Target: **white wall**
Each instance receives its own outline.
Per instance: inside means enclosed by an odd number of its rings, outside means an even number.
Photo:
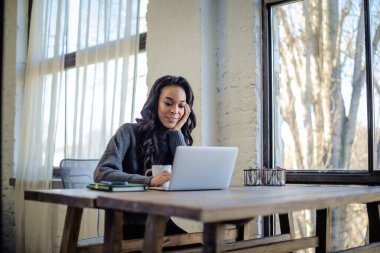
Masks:
[[[184,76],[192,86],[195,96],[194,109],[197,115],[198,125],[202,125],[199,122],[200,102],[201,96],[199,95],[200,85],[201,44],[200,35],[200,24],[199,1],[195,0],[190,1],[184,0],[157,0],[149,2],[147,14],[147,25],[148,32],[146,48],[147,53],[148,76],[147,80],[149,87],[153,84],[156,79],[167,74]],[[194,135],[194,143],[200,143],[200,134],[198,126]]]
[[[4,34],[2,38],[4,41],[3,57],[2,104],[2,150],[2,194],[2,199],[3,211],[2,209],[3,239],[2,252],[14,252],[16,243],[15,241],[14,208],[14,189],[9,184],[9,178],[14,176],[14,171],[19,141],[18,135],[20,123],[20,117],[22,102],[22,93],[24,80],[26,51],[27,29],[27,1],[23,0],[5,0],[4,23]]]
[[[261,88],[260,80],[258,74],[261,74],[261,65],[259,60],[261,55],[260,42],[257,38],[260,30],[254,30],[260,20],[260,14],[259,1],[249,1],[243,0],[233,1],[227,0],[225,1],[218,1],[218,34],[217,63],[218,67],[217,76],[216,105],[217,111],[217,143],[221,145],[235,145],[239,147],[239,154],[232,184],[238,186],[242,186],[244,182],[243,177],[243,169],[247,169],[251,165],[255,165],[258,151],[256,147],[257,104],[259,100],[256,96],[256,90]],[[255,6],[253,2],[258,2]]]
[[[243,186],[243,169],[260,164],[259,150],[261,146],[260,135],[260,119],[258,113],[261,103],[261,23],[261,0],[150,0],[147,17],[148,25],[147,51],[148,59],[148,84],[152,85],[157,78],[165,74],[182,75],[191,83],[195,94],[195,110],[198,122],[194,135],[195,145],[230,145],[239,147],[239,153],[232,184],[236,186]],[[13,176],[15,158],[17,154],[19,115],[23,73],[25,52],[26,16],[26,0],[6,0],[3,74],[3,133],[2,145],[3,225],[5,252],[15,252],[14,223],[14,208],[13,189],[9,185],[9,177]]]
[[[166,74],[181,75],[188,79],[193,88],[196,98],[194,107],[198,122],[194,135],[194,145],[223,145],[239,147],[239,154],[232,182],[233,186],[244,186],[243,170],[251,166],[256,166],[258,161],[258,148],[261,142],[258,137],[257,104],[261,104],[260,94],[261,86],[261,62],[260,1],[240,0],[155,0],[149,2],[147,15],[148,27],[147,47],[148,63],[148,84],[152,85],[157,78]],[[190,224],[176,220],[175,221],[189,230],[197,230],[197,224]],[[258,232],[254,229],[253,234]]]
[[[192,0],[154,0],[149,3],[147,16],[148,26],[147,51],[148,59],[148,82],[151,86],[155,79],[165,74],[184,75],[192,85],[196,98],[194,106],[198,122],[197,127],[194,133],[195,145],[220,145],[239,146],[238,160],[233,179],[233,185],[243,185],[243,169],[256,165],[258,151],[256,147],[257,133],[257,89],[260,88],[261,60],[260,39],[260,30],[253,30],[260,27],[260,1],[238,0]]]

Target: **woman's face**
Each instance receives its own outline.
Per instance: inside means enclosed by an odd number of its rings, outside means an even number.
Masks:
[[[160,121],[165,128],[171,129],[175,127],[178,122],[184,114],[184,106],[186,103],[186,94],[183,88],[175,85],[171,86],[167,86],[162,88],[158,103],[158,116]]]

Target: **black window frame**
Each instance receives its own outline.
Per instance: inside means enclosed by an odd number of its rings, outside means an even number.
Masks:
[[[368,127],[368,172],[362,171],[340,171],[328,170],[324,171],[312,170],[287,170],[287,176],[286,183],[317,184],[346,184],[369,185],[380,185],[380,171],[374,170],[375,166],[374,155],[375,131],[373,83],[373,70],[371,49],[370,16],[370,7],[369,0],[361,0],[364,4],[365,34],[366,78],[366,87]],[[262,150],[263,166],[267,168],[272,168],[275,166],[273,157],[274,153],[273,119],[273,108],[272,65],[271,58],[272,60],[271,29],[271,8],[278,5],[301,1],[303,0],[262,0],[262,45],[263,79],[263,133]]]
[[[75,51],[65,55],[64,64],[64,70],[75,67],[76,61],[76,55],[77,51]],[[139,34],[139,51],[140,53],[146,50],[146,43],[147,33],[145,32]],[[98,45],[95,47],[97,47],[102,45]]]

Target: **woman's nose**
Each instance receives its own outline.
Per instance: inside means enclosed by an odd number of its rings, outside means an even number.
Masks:
[[[171,108],[171,112],[175,114],[178,113],[179,110],[177,106],[174,106]]]

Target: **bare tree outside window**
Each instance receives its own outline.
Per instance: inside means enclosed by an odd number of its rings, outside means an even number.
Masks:
[[[369,171],[369,152],[373,152],[375,171],[380,169],[380,99],[379,73],[380,61],[379,41],[380,37],[380,1],[376,0],[369,1],[370,8],[371,50],[372,65],[368,67],[366,56],[365,9],[363,0],[307,0],[280,4],[271,6],[270,44],[272,87],[272,95],[273,107],[272,111],[273,163],[289,170],[309,170],[321,172],[331,170],[342,172]],[[367,236],[366,206],[358,205],[332,209],[332,221],[333,251],[363,245]],[[295,213],[296,227],[299,235],[306,236],[315,233],[314,228],[315,213],[308,211]],[[368,113],[369,92],[368,87],[372,87],[373,97],[373,104],[370,109],[374,114],[374,127],[373,150],[369,150],[368,143],[372,141],[369,136]],[[368,83],[366,72],[369,67],[373,68],[372,83]],[[348,226],[346,220],[356,220],[356,226]]]
[[[309,0],[281,6],[273,9],[276,14],[272,16],[278,26],[273,25],[273,48],[279,52],[274,54],[273,64],[275,95],[278,99],[275,107],[279,108],[275,123],[278,138],[276,138],[276,147],[280,147],[281,154],[275,148],[275,162],[287,168],[296,169],[319,169],[368,170],[367,156],[367,124],[365,70],[364,25],[363,10],[360,1],[331,1]]]

